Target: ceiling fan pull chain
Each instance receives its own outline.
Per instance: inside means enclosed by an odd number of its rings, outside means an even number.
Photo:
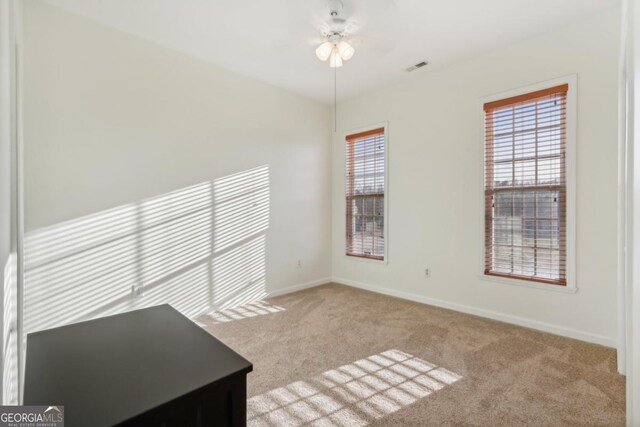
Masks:
[[[337,132],[337,67],[334,67],[334,133]]]

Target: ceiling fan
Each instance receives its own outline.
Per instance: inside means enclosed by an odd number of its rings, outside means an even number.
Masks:
[[[336,68],[343,66],[343,61],[347,61],[352,58],[355,53],[355,48],[348,42],[344,39],[349,35],[346,26],[347,21],[341,16],[344,6],[341,0],[332,0],[329,2],[330,14],[330,20],[328,25],[328,29],[321,31],[323,36],[326,40],[317,47],[315,52],[318,59],[325,61],[329,60],[329,67]]]
[[[319,60],[328,61],[331,68],[337,68],[342,66],[344,61],[351,59],[354,55],[356,50],[363,42],[374,49],[383,52],[389,51],[395,43],[389,40],[383,40],[376,37],[372,37],[363,32],[362,24],[353,14],[353,7],[359,5],[361,10],[367,10],[369,15],[385,13],[388,17],[393,5],[393,0],[384,0],[350,1],[349,17],[345,16],[345,6],[342,0],[328,0],[327,5],[328,17],[320,20],[316,26],[320,34],[320,38],[315,40],[316,49],[315,53]],[[385,28],[380,28],[380,23],[377,23],[378,32],[383,33]]]

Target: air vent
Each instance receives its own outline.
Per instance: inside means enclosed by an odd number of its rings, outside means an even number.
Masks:
[[[423,61],[407,68],[406,71],[409,72],[410,72],[428,65],[428,63],[427,61]]]

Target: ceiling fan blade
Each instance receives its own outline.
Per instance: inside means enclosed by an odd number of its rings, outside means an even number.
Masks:
[[[298,41],[284,40],[277,42],[273,43],[273,49],[281,51],[302,48],[314,48],[318,46],[327,40],[319,36],[317,37],[308,39],[303,41]]]
[[[362,49],[367,49],[371,48],[381,53],[387,53],[393,50],[397,43],[393,40],[376,37],[372,37],[367,35],[360,34],[356,34],[346,40],[355,47],[353,48]]]

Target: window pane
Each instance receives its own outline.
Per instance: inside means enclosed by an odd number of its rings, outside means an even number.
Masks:
[[[347,167],[346,171],[347,185],[347,242],[346,253],[350,255],[370,257],[381,259],[384,255],[384,198],[385,182],[384,135],[381,128],[378,133],[368,133],[362,136],[347,137]]]
[[[497,187],[504,186],[512,186],[513,167],[512,163],[508,163],[499,163],[495,165],[494,175],[494,179],[495,183],[493,184]]]
[[[485,155],[487,176],[485,180],[488,208],[485,244],[485,268],[487,272],[551,281],[560,284],[565,284],[566,273],[565,214],[564,198],[566,193],[564,162],[566,130],[566,96],[568,85],[563,86],[485,105],[486,129]]]

